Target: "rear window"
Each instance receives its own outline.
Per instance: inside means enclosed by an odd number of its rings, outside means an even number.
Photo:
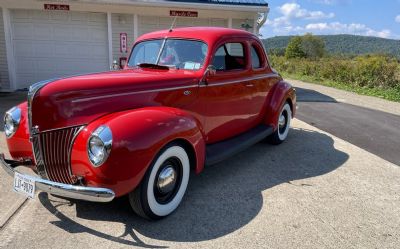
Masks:
[[[256,49],[254,45],[252,45],[251,48],[251,54],[252,68],[261,68],[262,64],[261,58],[260,58],[258,50]]]

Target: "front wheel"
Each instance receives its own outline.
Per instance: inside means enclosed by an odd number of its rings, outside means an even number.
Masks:
[[[268,142],[275,145],[281,144],[284,140],[285,141],[288,135],[290,128],[290,126],[292,115],[291,107],[287,101],[282,108],[278,117],[278,126],[276,130],[267,139]]]
[[[148,219],[159,219],[167,216],[173,212],[180,204],[185,193],[188,184],[190,171],[190,163],[188,155],[184,148],[177,144],[171,144],[160,151],[148,169],[141,183],[134,191],[129,194],[129,199],[131,206],[136,213],[141,216]]]

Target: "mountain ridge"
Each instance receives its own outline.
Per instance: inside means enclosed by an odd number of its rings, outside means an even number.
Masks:
[[[326,51],[330,54],[348,54],[352,55],[373,54],[386,54],[391,55],[400,59],[400,40],[382,38],[376,37],[363,36],[355,35],[342,34],[338,35],[315,35],[321,38],[325,41],[325,45]],[[293,36],[276,36],[270,38],[262,39],[263,42],[267,51],[276,50],[274,51],[285,49],[290,40]]]

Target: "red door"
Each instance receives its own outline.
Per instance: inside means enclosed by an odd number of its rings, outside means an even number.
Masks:
[[[251,103],[254,94],[255,88],[249,63],[247,43],[231,42],[220,45],[214,54],[211,64],[216,67],[217,73],[208,79],[207,84],[200,87],[199,99],[205,106],[205,132],[207,136],[207,143],[212,143],[220,141],[241,133],[251,128],[255,125],[258,117],[259,108]]]

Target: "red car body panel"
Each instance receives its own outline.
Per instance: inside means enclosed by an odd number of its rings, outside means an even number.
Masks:
[[[36,96],[32,106],[32,113],[40,113],[32,117],[32,125],[40,127],[40,131],[86,124],[99,117],[113,112],[138,108],[145,106],[173,106],[179,108],[186,109],[186,105],[191,105],[197,95],[198,79],[198,73],[194,72],[179,70],[128,69],[122,71],[99,73],[88,75],[78,76],[57,80],[43,87]],[[182,92],[189,88],[194,93],[188,97],[182,98]],[[51,113],[51,115],[40,115],[41,113]],[[174,89],[184,87],[179,91]]]
[[[19,127],[14,135],[9,139],[7,139],[7,143],[9,151],[11,155],[14,159],[19,159],[33,158],[32,151],[32,146],[29,140],[29,131],[27,117],[27,103],[25,102],[18,105],[18,106],[21,110],[21,118]]]
[[[99,186],[113,189],[118,196],[123,195],[133,190],[140,182],[148,167],[160,149],[172,141],[183,140],[192,146],[195,155],[196,161],[194,165],[196,172],[200,172],[204,166],[205,143],[198,124],[190,115],[179,109],[166,107],[149,107],[145,108],[140,108],[133,111],[125,111],[111,114],[103,117],[89,124],[76,138],[71,155],[72,172],[76,175],[84,177],[85,183],[91,186]],[[96,168],[92,166],[87,157],[87,141],[92,132],[98,127],[104,124],[109,126],[113,133],[113,145],[112,150],[108,159],[101,167]]]
[[[85,75],[56,80],[44,86],[35,96],[32,105],[32,126],[38,126],[40,132],[74,126],[86,126],[77,136],[73,144],[71,154],[71,170],[74,175],[83,177],[85,186],[105,187],[112,189],[118,197],[133,190],[140,182],[147,169],[157,154],[166,144],[177,140],[184,141],[193,152],[195,173],[200,173],[204,167],[206,146],[238,135],[262,123],[270,125],[276,130],[279,111],[286,101],[290,101],[294,116],[296,108],[296,99],[294,89],[287,83],[271,68],[261,43],[255,35],[244,31],[221,28],[182,28],[170,32],[166,30],[143,35],[134,44],[151,39],[175,38],[201,40],[209,46],[203,67],[199,70],[157,69],[131,68],[127,67],[123,70]],[[207,79],[207,85],[201,82],[207,65],[211,64],[215,52],[224,42],[239,42],[243,44],[246,57],[245,69],[220,72]],[[112,149],[109,157],[105,163],[99,167],[93,167],[88,158],[87,151],[88,138],[97,127],[104,124],[109,126],[113,135]],[[6,140],[13,158],[33,158],[27,118],[27,105],[24,103],[19,106],[23,112],[20,127],[14,136]],[[260,53],[261,67],[253,70],[249,57],[251,44],[255,46]]]

